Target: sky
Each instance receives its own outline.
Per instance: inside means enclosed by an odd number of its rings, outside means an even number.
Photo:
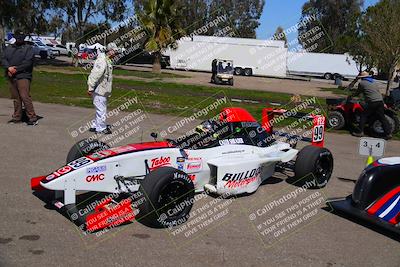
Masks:
[[[281,26],[284,28],[289,28],[299,22],[301,14],[301,10],[304,3],[308,1],[305,0],[266,0],[266,2],[262,16],[260,20],[261,24],[257,30],[257,39],[268,39],[274,34],[277,27]],[[365,0],[364,8],[376,4],[379,0]]]

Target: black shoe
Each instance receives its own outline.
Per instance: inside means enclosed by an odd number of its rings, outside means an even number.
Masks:
[[[89,131],[90,132],[94,132],[95,133],[96,132],[96,128],[89,128],[88,132]]]
[[[32,121],[29,121],[25,124],[29,126],[34,126],[38,124],[38,121],[36,120]]]
[[[96,133],[100,134],[104,134],[107,135],[112,134],[112,131],[108,128],[107,128],[104,130]]]
[[[353,132],[352,135],[356,137],[363,137],[364,135],[364,133],[362,132]]]
[[[38,122],[36,119],[35,121],[31,121],[27,122],[27,125],[30,126],[35,126],[39,123]]]
[[[9,120],[7,123],[10,124],[15,124],[22,123],[22,121],[20,120],[14,119]]]

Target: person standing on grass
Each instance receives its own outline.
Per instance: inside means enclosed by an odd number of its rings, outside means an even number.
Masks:
[[[31,46],[26,44],[25,43],[25,34],[19,30],[14,33],[15,43],[6,47],[3,53],[1,62],[5,70],[10,86],[11,97],[14,103],[14,111],[12,118],[9,122],[13,124],[22,122],[22,103],[24,106],[28,120],[27,125],[33,126],[37,124],[38,119],[35,112],[30,94],[30,86],[32,78],[34,54]]]
[[[113,43],[108,44],[106,49],[106,53],[99,53],[90,74],[88,78],[88,95],[92,97],[94,106],[96,111],[95,118],[89,131],[92,132],[106,134],[110,134],[112,133],[110,129],[106,124],[107,104],[107,99],[111,96],[112,88],[112,82],[113,78],[112,74],[113,68],[111,59],[116,55],[117,46]]]

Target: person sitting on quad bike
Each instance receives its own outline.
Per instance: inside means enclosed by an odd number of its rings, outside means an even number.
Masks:
[[[373,114],[378,117],[382,124],[385,135],[384,134],[384,139],[391,139],[392,137],[390,126],[390,122],[386,118],[384,112],[384,104],[383,97],[379,90],[378,86],[373,78],[369,73],[364,71],[359,74],[358,78],[362,80],[359,82],[358,89],[350,96],[353,97],[362,94],[364,98],[367,105],[361,117],[358,132],[353,132],[353,136],[361,137],[364,135],[364,131],[365,125],[369,116]]]

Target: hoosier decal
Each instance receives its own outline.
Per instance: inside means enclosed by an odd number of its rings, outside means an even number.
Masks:
[[[252,182],[256,181],[259,177],[261,173],[262,169],[261,167],[238,173],[226,173],[222,179],[222,181],[226,181],[225,187],[231,188],[235,188],[245,186]]]

